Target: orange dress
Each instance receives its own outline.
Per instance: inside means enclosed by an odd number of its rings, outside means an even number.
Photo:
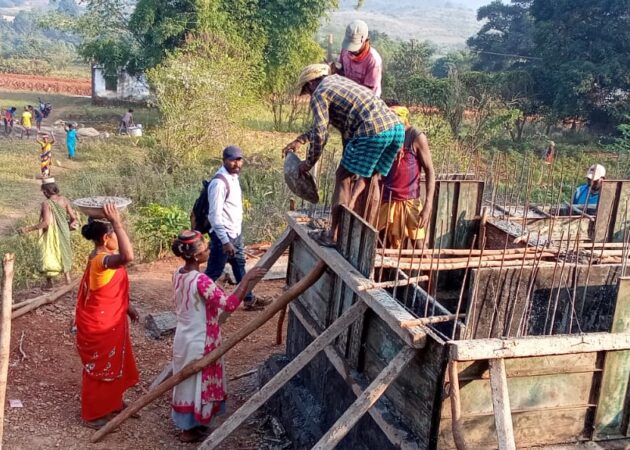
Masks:
[[[132,350],[127,315],[129,303],[129,283],[126,268],[107,269],[104,264],[104,258],[109,254],[101,253],[90,259],[80,285],[76,310],[77,340],[77,348],[83,364],[81,398],[82,408],[81,417],[87,421],[95,420],[123,409],[123,395],[126,390],[139,382],[139,376]]]

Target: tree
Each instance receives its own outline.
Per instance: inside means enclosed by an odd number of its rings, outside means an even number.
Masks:
[[[630,65],[630,0],[558,0],[553,2],[534,0],[530,11],[536,22],[535,40],[538,51],[544,60],[537,75],[540,84],[544,87],[543,100],[562,116],[572,116],[579,115],[590,119],[591,125],[610,129],[630,111],[630,77],[627,72]]]
[[[431,72],[434,77],[440,78],[444,78],[448,77],[448,74],[451,67],[456,67],[459,72],[462,73],[472,70],[473,59],[473,55],[470,51],[464,50],[458,50],[447,53],[447,55],[439,58],[434,62]]]
[[[477,15],[477,21],[485,21],[480,31],[474,36],[468,39],[467,43],[470,49],[478,55],[473,66],[474,70],[499,71],[522,67],[535,60],[529,59],[536,56],[536,49],[534,43],[534,21],[528,10],[533,0],[512,0],[511,4],[504,4],[500,0],[496,0],[488,5],[479,8]]]

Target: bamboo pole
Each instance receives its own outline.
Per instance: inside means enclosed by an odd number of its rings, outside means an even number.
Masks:
[[[313,285],[323,274],[328,266],[323,261],[319,261],[310,272],[297,283],[292,286],[256,317],[228,339],[222,345],[203,357],[187,365],[179,372],[173,375],[151,391],[142,396],[126,408],[92,436],[91,442],[96,443],[130,417],[171,389],[210,364],[216,361],[236,345],[271,319],[278,312]]]
[[[440,257],[442,258],[446,256],[451,257],[467,257],[468,255],[477,256],[481,254],[481,249],[442,249],[441,251],[435,252],[434,257],[436,257],[439,252]],[[507,255],[521,255],[524,253],[532,253],[536,252],[536,249],[532,247],[524,247],[522,248],[507,249],[505,250],[501,249],[491,250],[486,249],[483,253],[486,255],[501,255],[505,253]],[[399,250],[397,249],[385,249],[385,255],[390,256],[394,255],[398,256]],[[403,249],[400,253],[402,257],[408,256],[412,256],[414,251],[411,249]],[[431,257],[429,252],[422,256],[427,259]]]
[[[423,326],[425,325],[442,323],[464,318],[467,316],[464,314],[446,314],[448,315],[433,316],[415,319],[409,320],[402,320],[399,325],[403,328],[412,328],[416,326]]]
[[[0,331],[0,450],[2,446],[4,418],[7,383],[10,352],[11,324],[12,287],[13,281],[15,254],[5,254],[3,260],[3,275],[2,298],[2,327]]]
[[[449,270],[453,270],[471,268],[497,268],[501,266],[501,261],[484,261],[477,258],[468,264],[467,261],[462,261],[454,263],[448,263],[440,264],[439,271]],[[400,269],[407,270],[411,270],[409,269],[424,271],[430,270],[434,271],[437,270],[427,263],[419,264],[412,264],[401,262],[400,265]],[[509,260],[503,261],[503,267],[513,267],[521,265],[521,259],[516,260]],[[528,258],[528,260],[534,261],[534,262],[546,257],[555,257],[553,253],[539,253],[537,258]],[[396,266],[386,262],[383,268],[395,268]]]

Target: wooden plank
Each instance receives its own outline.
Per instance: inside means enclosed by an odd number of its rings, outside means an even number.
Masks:
[[[516,450],[508,389],[504,361],[503,359],[492,359],[489,361],[490,373],[490,383],[491,387],[497,439],[499,450]]]
[[[436,190],[434,204],[434,216],[432,226],[432,231],[429,241],[429,245],[433,248],[451,248],[453,239],[454,214],[456,205],[456,181],[438,180],[436,183]]]
[[[612,225],[612,234],[609,239],[612,242],[624,242],[625,232],[628,227],[628,223],[630,220],[630,182],[624,181],[618,181],[617,195],[616,199],[617,207],[615,219]]]
[[[471,183],[459,183],[459,194],[457,200],[457,205],[455,215],[455,219],[452,248],[466,249],[470,248],[472,238],[476,231],[478,221],[474,219],[479,216],[481,207],[481,198],[483,191],[483,182],[477,184]]]
[[[583,407],[585,411],[590,405],[590,394],[593,381],[593,372],[572,373],[568,374],[561,373],[541,375],[532,377],[521,377],[509,378],[506,369],[507,382],[510,394],[510,404],[513,411],[529,411],[571,407]],[[469,417],[483,415],[491,415],[493,411],[491,395],[491,382],[487,378],[460,383],[461,412],[464,417]],[[451,418],[451,412],[447,401],[442,404],[441,418]]]
[[[393,382],[415,355],[416,349],[405,347],[398,354],[378,376],[336,422],[312,448],[314,450],[333,450],[335,447],[360,419],[376,402],[383,394],[388,387]]]
[[[420,448],[431,448],[439,427],[441,401],[443,392],[443,382],[447,359],[447,349],[444,345],[433,339],[427,339],[427,345],[407,367],[394,383],[390,386],[385,395],[399,414],[403,422],[417,437]],[[367,315],[366,337],[363,363],[361,367],[362,372],[370,379],[374,379],[400,350],[404,344],[382,319],[371,312]]]
[[[511,358],[596,352],[603,351],[630,350],[630,333],[592,333],[579,336],[575,335],[543,336],[538,336],[514,339],[495,339],[497,338],[456,341],[449,341],[451,358],[460,361],[483,360],[497,358]]]
[[[602,185],[598,205],[593,238],[595,242],[619,242],[623,241],[623,233],[620,233],[621,222],[625,213],[625,201],[628,197],[627,187],[628,183],[620,180],[605,180]]]
[[[264,386],[258,392],[252,396],[218,428],[214,430],[198,448],[205,450],[214,449],[229,435],[252,414],[256,411],[276,392],[305,366],[322,350],[328,345],[344,330],[366,310],[367,306],[361,301],[347,311],[320,335],[301,353],[279,372]]]
[[[408,329],[403,329],[399,326],[401,321],[415,318],[385,291],[381,289],[371,289],[374,283],[365,277],[333,249],[322,247],[312,240],[305,228],[296,221],[297,214],[289,212],[286,217],[291,228],[295,230],[301,240],[320,258],[326,263],[329,268],[343,280],[346,285],[350,288],[377,314],[408,344],[416,348],[422,348],[426,343],[427,328],[423,327],[416,327]]]
[[[515,436],[515,440],[520,448],[526,448],[556,444],[568,444],[564,449],[575,448],[575,443],[582,439],[586,412],[583,408],[518,412],[512,410],[512,419]],[[468,446],[474,450],[485,449],[497,449],[495,422],[493,414],[484,416],[462,417],[462,425]],[[451,428],[451,419],[441,419],[437,448],[441,450],[448,450],[455,449]]]
[[[356,252],[354,246],[351,246],[351,253],[349,256],[349,260],[359,271],[365,277],[372,278],[376,253],[376,245],[378,234],[377,230],[368,223],[351,211],[346,209],[345,213],[354,216],[351,234],[354,241],[359,241],[360,243]],[[349,328],[348,341],[348,350],[347,355],[350,366],[354,369],[358,368],[361,356],[364,325],[364,316],[360,316]],[[352,300],[353,303],[359,300],[355,294]]]
[[[596,413],[594,426],[596,435],[601,438],[611,435],[627,434],[627,429],[622,429],[624,412],[628,389],[628,381],[630,377],[630,351],[607,352],[605,359],[602,381]],[[611,333],[622,333],[630,331],[630,277],[623,277],[619,279],[617,298]]]
[[[597,367],[597,353],[582,353],[576,354],[547,356],[507,359],[505,361],[506,370],[508,378],[527,377],[532,377],[555,374],[587,373],[591,373],[602,370]],[[459,376],[460,382],[484,379],[489,379],[489,373],[488,364],[483,361],[473,361],[463,362],[459,364]]]
[[[533,268],[504,267],[500,274],[497,269],[484,268],[472,270],[470,287],[468,294],[467,326],[465,339],[478,338],[497,337],[510,336],[515,336],[525,307]],[[554,334],[568,333],[570,324],[573,319],[572,331],[577,331],[575,317],[571,308],[572,301],[572,286],[576,267],[572,265],[564,270],[540,264],[535,271],[529,302],[530,310],[530,318],[527,324],[526,334],[531,335],[547,334],[551,325],[551,318],[548,314],[550,300],[552,309],[558,296],[557,311],[553,326]],[[577,279],[585,281],[588,273],[588,287],[578,282],[576,308],[577,319],[584,333],[609,331],[612,321],[616,288],[616,281],[621,272],[619,265],[582,265],[577,267]],[[474,282],[478,283],[477,295],[473,296]]]
[[[269,270],[285,251],[297,236],[295,232],[291,228],[287,228],[283,233],[263,255],[257,262],[255,267],[261,267]]]
[[[408,432],[397,426],[392,421],[393,417],[389,411],[387,411],[378,403],[368,410],[371,417],[395,448],[403,450],[419,450],[420,448],[412,436]],[[353,375],[351,369],[346,363],[337,350],[333,346],[329,345],[324,348],[325,354],[330,362],[340,375],[346,382],[357,397],[363,392],[363,388],[359,384]],[[298,319],[302,325],[311,336],[315,338],[321,333],[316,327],[301,310],[299,305],[293,303],[290,306],[292,312]]]

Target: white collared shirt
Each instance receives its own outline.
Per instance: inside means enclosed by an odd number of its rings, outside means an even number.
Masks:
[[[227,191],[226,184],[221,178],[216,178],[211,181],[208,187],[208,197],[209,203],[208,220],[211,227],[211,231],[215,232],[218,237],[223,244],[227,243],[232,239],[238,238],[242,231],[243,210],[242,201],[242,193],[238,175],[229,173],[225,167],[222,165],[215,175],[221,174],[227,180],[229,187],[229,194]]]

